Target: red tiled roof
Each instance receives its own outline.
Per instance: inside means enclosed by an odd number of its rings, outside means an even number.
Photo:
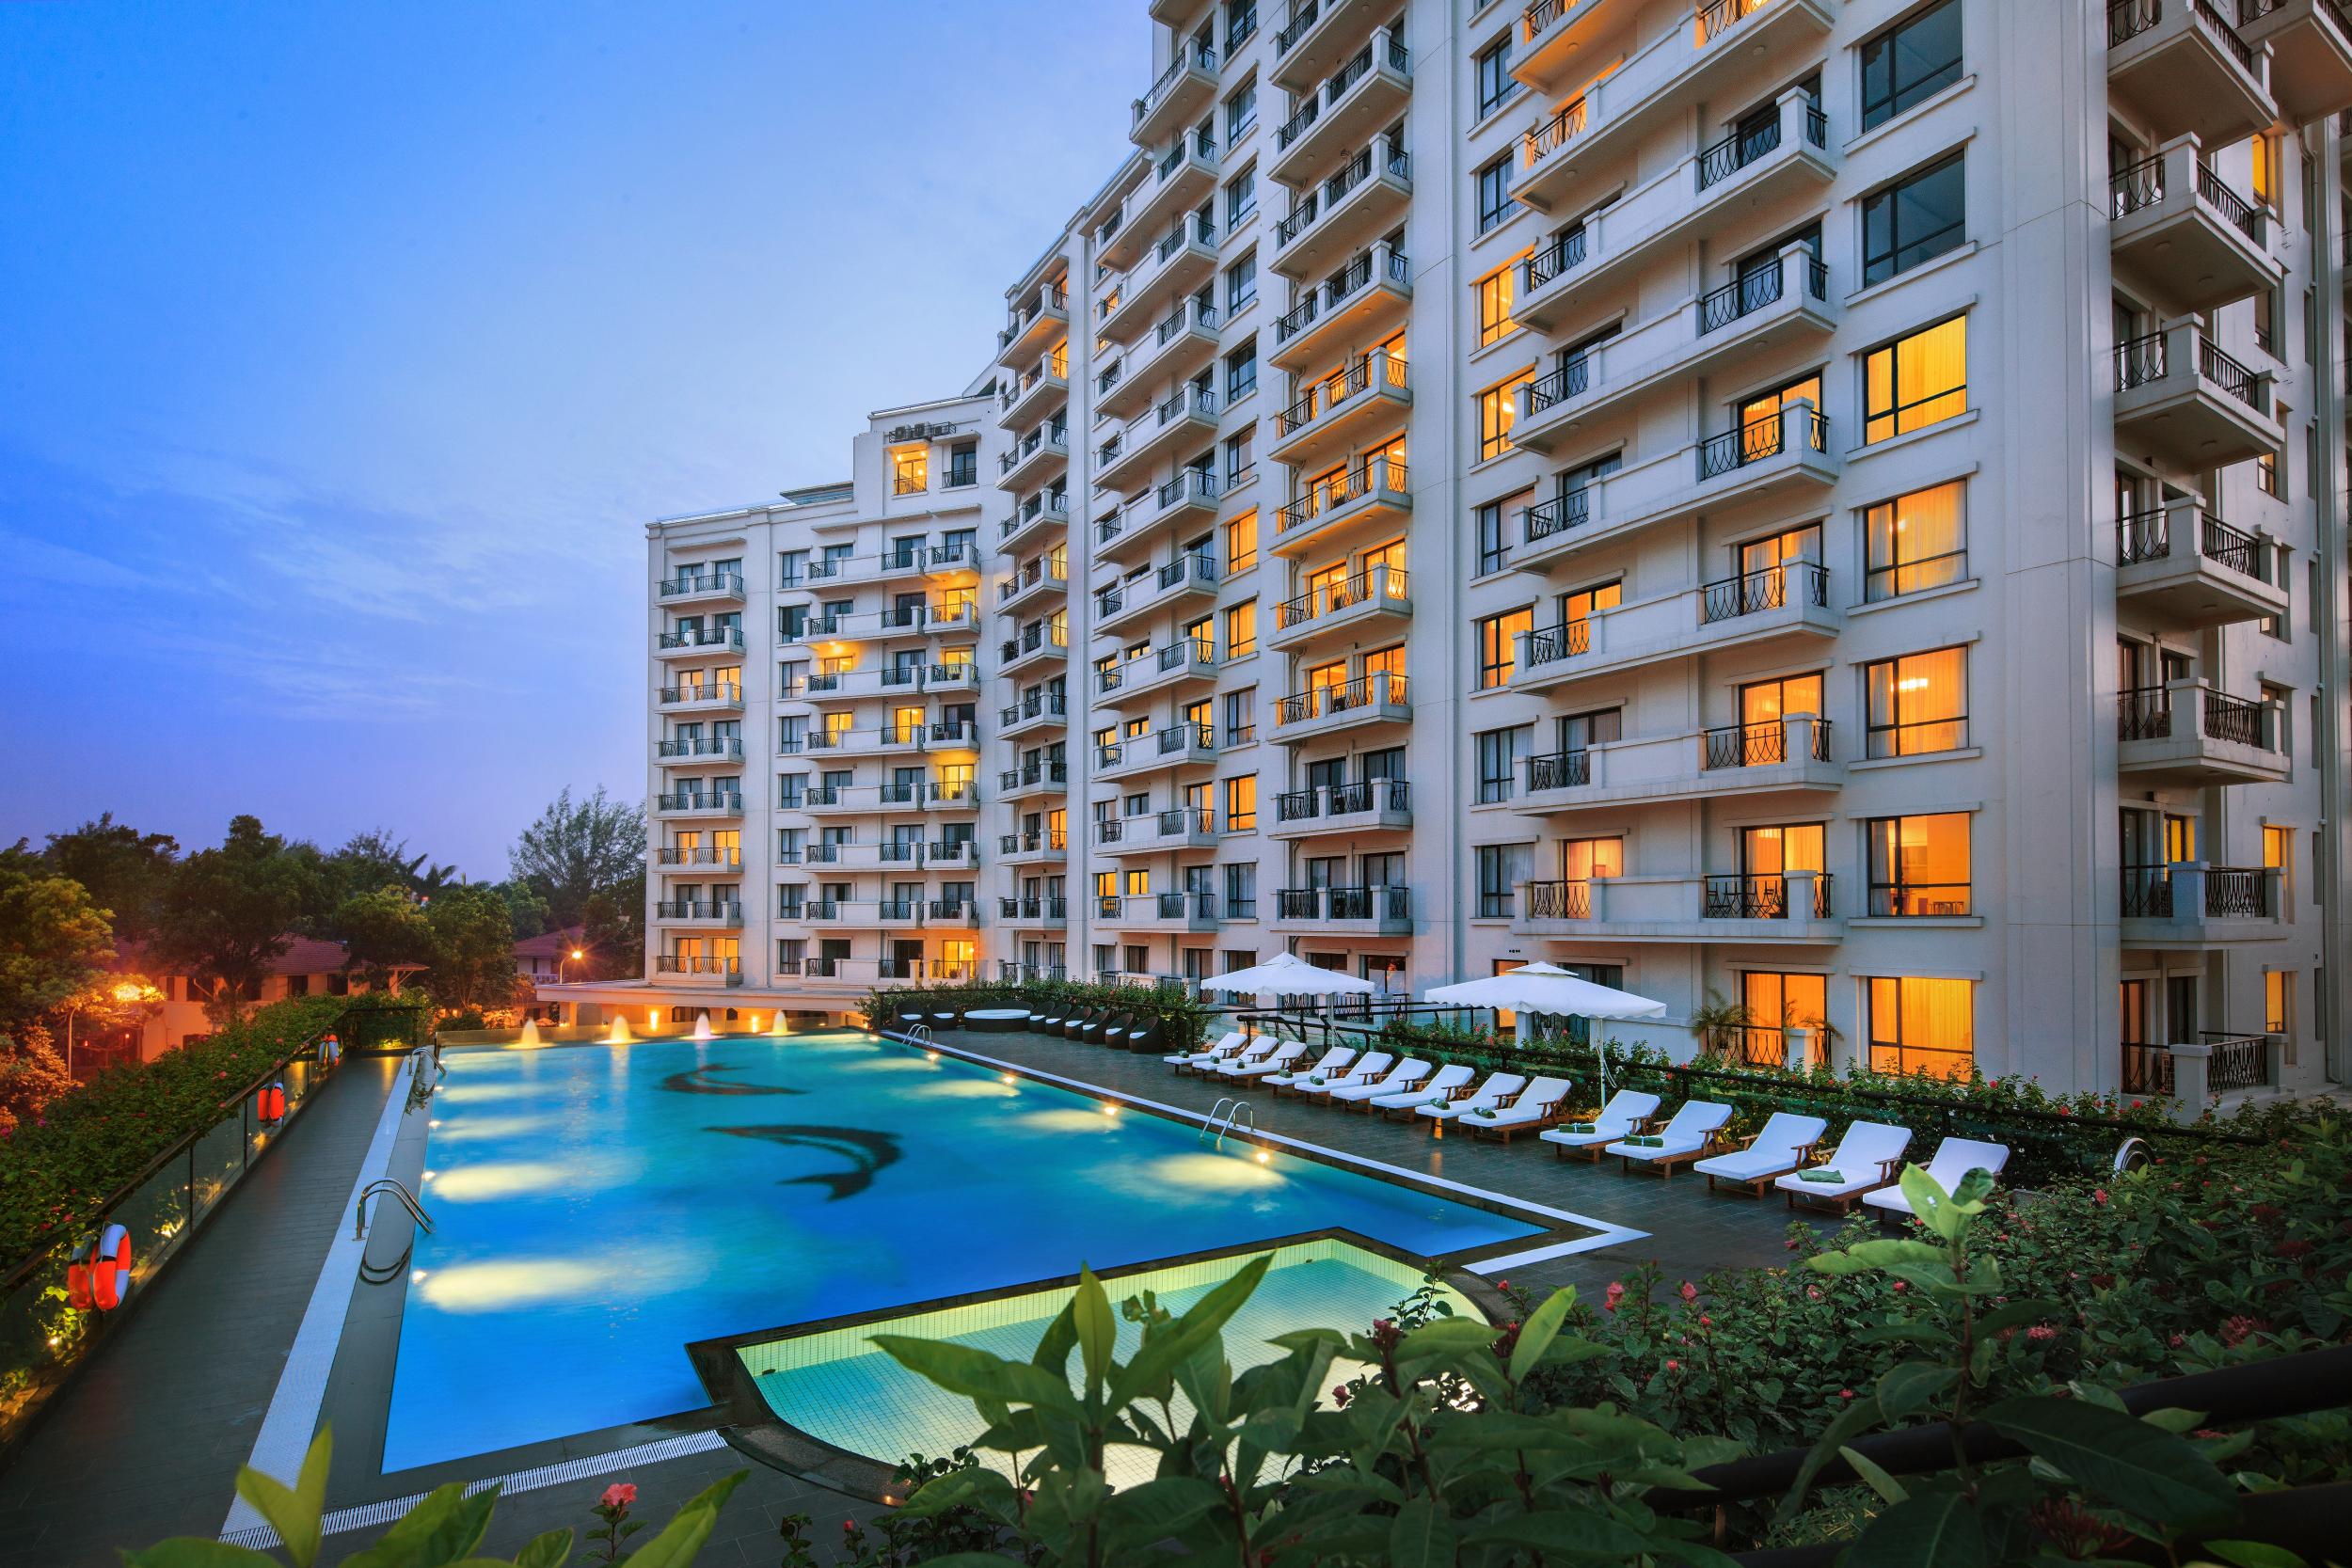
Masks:
[[[267,973],[281,975],[338,973],[348,967],[348,953],[342,942],[289,934],[287,950],[270,962]],[[118,942],[114,965],[117,971],[143,973],[157,978],[175,971],[152,958],[144,946],[138,943]]]
[[[535,957],[553,958],[568,956],[570,949],[579,944],[584,936],[584,926],[572,926],[516,942],[512,949],[515,958],[523,958]]]

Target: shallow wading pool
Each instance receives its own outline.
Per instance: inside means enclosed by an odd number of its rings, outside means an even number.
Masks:
[[[1350,1230],[1421,1259],[1439,1258],[1539,1234],[1542,1226],[1302,1157],[1205,1147],[1194,1129],[1144,1112],[1107,1113],[1098,1101],[854,1032],[595,1046],[451,1051],[433,1111],[423,1197],[437,1228],[416,1240],[384,1441],[387,1472],[699,1408],[706,1402],[685,1344],[1066,1277],[1081,1265],[1115,1268],[1318,1231]]]

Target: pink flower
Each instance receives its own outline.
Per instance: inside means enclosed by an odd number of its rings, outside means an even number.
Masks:
[[[1711,1327],[1711,1318],[1707,1315],[1702,1314],[1699,1319],[1700,1325],[1703,1327]]]
[[[1625,1289],[1621,1281],[1613,1281],[1605,1291],[1603,1305],[1605,1310],[1613,1313],[1616,1310],[1625,1292]]]
[[[1892,1289],[1899,1293],[1907,1290],[1907,1282],[1900,1279],[1892,1281]]]
[[[1681,1368],[1678,1360],[1669,1358],[1665,1361],[1664,1366],[1668,1371],[1678,1371]]]
[[[1806,1292],[1808,1300],[1817,1301],[1821,1300],[1821,1291],[1817,1287],[1808,1286]]]
[[[617,1482],[607,1487],[600,1499],[600,1506],[610,1509],[625,1510],[632,1506],[637,1499],[637,1489],[632,1483]]]
[[[2106,1189],[2095,1189],[2092,1195],[2094,1204],[2105,1207],[2109,1201],[2109,1195]]]
[[[1687,1305],[1694,1303],[1698,1295],[1695,1286],[1686,1280],[1678,1287],[1678,1293],[1683,1302]]]
[[[1851,1401],[1855,1396],[1854,1392],[1851,1387],[1840,1389],[1838,1397],[1841,1401]]]
[[[2040,1343],[2054,1339],[2058,1335],[2058,1331],[2053,1325],[2038,1324],[2028,1328],[2026,1335],[2030,1342]]]

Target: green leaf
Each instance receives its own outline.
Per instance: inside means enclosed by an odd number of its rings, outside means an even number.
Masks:
[[[624,1560],[631,1568],[684,1568],[694,1560],[716,1524],[717,1509],[705,1506],[688,1506],[674,1516],[661,1531],[630,1553]]]
[[[1141,1389],[1156,1386],[1218,1332],[1256,1288],[1271,1263],[1271,1254],[1262,1254],[1247,1262],[1234,1275],[1206,1294],[1175,1322],[1147,1342],[1115,1378],[1106,1402],[1110,1409],[1125,1408]]]
[[[1104,1290],[1089,1269],[1082,1266],[1080,1279],[1070,1305],[1089,1395],[1099,1391],[1110,1365],[1116,1336],[1116,1321]]]
[[[1541,1362],[1576,1299],[1574,1288],[1564,1288],[1554,1291],[1521,1325],[1507,1370],[1508,1378],[1515,1385],[1522,1382]]]
[[[2069,1476],[2098,1497],[2167,1529],[2235,1518],[2237,1500],[2225,1476],[2189,1443],[2147,1422],[2080,1401],[2026,1397],[2008,1400],[1988,1408],[1980,1418]]]
[[[1887,1420],[1897,1420],[1927,1408],[1931,1401],[1957,1383],[1960,1374],[1955,1369],[1920,1362],[1904,1362],[1889,1370],[1877,1383],[1878,1403]]]
[[[574,1532],[570,1528],[559,1528],[543,1533],[528,1543],[515,1560],[515,1568],[559,1568],[568,1556],[573,1544]]]
[[[1483,1321],[1467,1318],[1452,1318],[1434,1321],[1407,1333],[1398,1344],[1396,1357],[1400,1362],[1435,1356],[1443,1357],[1474,1349],[1490,1349],[1497,1336],[1496,1329]]]
[[[706,1506],[715,1512],[721,1508],[751,1473],[746,1469],[733,1472],[714,1482],[680,1505],[680,1512]]]
[[[1942,1250],[1925,1243],[1907,1239],[1885,1239],[1862,1242],[1847,1248],[1816,1254],[1806,1259],[1807,1266],[1818,1272],[1834,1275],[1850,1275],[1880,1271],[1900,1263],[1942,1263],[1945,1256]]]
[[[1457,1542],[1449,1519],[1428,1497],[1421,1497],[1406,1502],[1397,1514],[1391,1527],[1389,1556],[1392,1568],[1448,1568],[1456,1560]]]
[[[2031,1299],[2015,1301],[1994,1308],[1978,1321],[1976,1332],[1980,1338],[1996,1335],[2010,1328],[2026,1326],[2060,1316],[2068,1310],[2063,1305],[2051,1300]]]
[[[1892,1504],[1903,1502],[1909,1495],[1906,1489],[1885,1469],[1853,1448],[1841,1445],[1837,1451],[1862,1481],[1885,1502]]]
[[[1981,1167],[1973,1167],[1964,1173],[1961,1181],[1952,1191],[1951,1201],[1955,1206],[1971,1214],[1981,1212],[1982,1205],[1994,1189],[1994,1178],[1991,1172]]]
[[[976,1400],[986,1399],[1071,1412],[1075,1409],[1066,1380],[1027,1363],[1012,1361],[971,1347],[905,1336],[875,1335],[869,1341],[904,1366],[941,1387]]]
[[[137,1553],[124,1552],[121,1559],[128,1568],[282,1568],[278,1560],[262,1552],[205,1538],[182,1537],[166,1540]]]
[[[1481,1527],[1463,1538],[1465,1545],[1503,1544],[1530,1546],[1545,1554],[1613,1562],[1627,1561],[1650,1553],[1659,1544],[1647,1533],[1602,1514],[1587,1512],[1547,1511],[1502,1518]]]
[[[321,1520],[332,1447],[330,1431],[323,1427],[316,1434],[301,1465],[297,1481],[293,1488],[249,1466],[241,1466],[235,1481],[235,1490],[273,1528],[296,1568],[310,1568],[321,1549]]]
[[[1906,1498],[1874,1518],[1843,1559],[1843,1568],[1983,1568],[1989,1559],[1983,1532],[1966,1498],[1957,1494],[1945,1493]]]
[[[1932,1232],[1947,1242],[1954,1240],[1964,1227],[1966,1215],[1954,1203],[1950,1195],[1922,1166],[1907,1165],[1899,1178],[1899,1186],[1918,1219]]]
[[[1784,1523],[1799,1513],[1815,1475],[1852,1437],[1882,1423],[1884,1418],[1874,1391],[1855,1399],[1841,1411],[1807,1453],[1793,1482],[1775,1513],[1775,1519]]]
[[[1224,1494],[1212,1481],[1190,1476],[1166,1476],[1111,1494],[1100,1513],[1113,1543],[1144,1545],[1179,1533],[1225,1503]]]
[[[1073,1302],[1067,1303],[1047,1327],[1031,1357],[1031,1365],[1060,1377],[1066,1377],[1069,1355],[1076,1343]]]
[[[977,1552],[959,1552],[925,1559],[925,1568],[1025,1568],[1020,1560],[994,1553]]]
[[[342,1568],[435,1568],[469,1555],[483,1536],[498,1494],[493,1487],[470,1498],[464,1496],[465,1482],[453,1481],[432,1491],[370,1547],[346,1560]]]
[[[2201,1544],[2204,1551],[2238,1568],[2307,1568],[2304,1560],[2296,1553],[2268,1543],[2235,1540],[2206,1540]]]

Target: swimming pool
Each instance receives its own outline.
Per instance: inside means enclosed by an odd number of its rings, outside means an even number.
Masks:
[[[1422,1258],[1438,1257],[1538,1234],[1542,1227],[1304,1158],[1204,1148],[1192,1129],[1145,1113],[1108,1115],[1095,1100],[856,1033],[452,1053],[433,1113],[423,1199],[437,1227],[418,1239],[400,1331],[385,1441],[386,1472],[699,1408],[706,1403],[684,1344],[1066,1276],[1082,1263],[1106,1269],[1338,1227]]]

